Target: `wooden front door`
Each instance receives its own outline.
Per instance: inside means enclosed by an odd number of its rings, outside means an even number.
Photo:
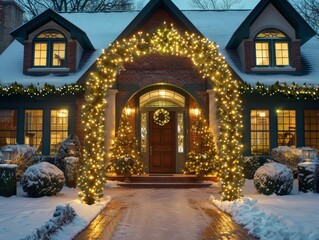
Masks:
[[[176,173],[176,168],[175,151],[176,147],[175,126],[175,112],[169,112],[170,119],[168,123],[163,126],[161,126],[155,123],[153,117],[155,112],[150,112],[149,117],[150,115],[149,122],[150,129],[149,140],[149,149],[150,169],[150,173]]]

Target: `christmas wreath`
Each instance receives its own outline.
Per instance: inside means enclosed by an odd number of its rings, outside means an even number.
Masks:
[[[161,109],[156,110],[153,116],[154,121],[157,125],[162,126],[163,126],[168,123],[170,119],[169,112],[166,110],[161,108]]]

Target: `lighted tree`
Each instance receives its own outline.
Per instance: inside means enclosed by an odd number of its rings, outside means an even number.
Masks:
[[[187,156],[187,160],[185,166],[184,173],[194,173],[200,176],[206,175],[212,173],[214,169],[218,171],[218,166],[219,162],[218,159],[217,152],[214,140],[214,136],[209,127],[205,119],[201,116],[202,115],[198,116],[195,124],[193,127],[193,133],[194,137],[193,142],[194,150],[190,151]]]
[[[107,168],[108,171],[121,175],[129,176],[133,174],[144,174],[144,168],[143,164],[140,160],[140,153],[138,150],[138,143],[133,131],[133,129],[128,119],[128,115],[123,112],[121,119],[115,139],[110,150],[110,163]]]

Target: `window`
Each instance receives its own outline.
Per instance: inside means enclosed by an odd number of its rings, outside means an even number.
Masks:
[[[296,147],[296,111],[294,110],[277,110],[278,130],[278,146],[291,146]]]
[[[145,113],[141,113],[141,152],[146,152],[147,146],[147,114]]]
[[[17,111],[15,110],[0,110],[0,146],[11,145],[16,144],[17,124]]]
[[[62,109],[58,110],[51,110],[51,130],[50,134],[51,138],[50,143],[50,152],[52,155],[56,153],[60,144],[63,140],[67,138],[68,134],[68,110]]]
[[[261,67],[282,67],[290,65],[289,58],[289,42],[287,37],[281,32],[277,30],[264,30],[257,35],[255,39],[256,66]]]
[[[305,141],[305,146],[311,147],[314,148],[319,149],[319,110],[306,110],[304,111],[304,115]]]
[[[33,147],[37,148],[39,153],[42,153],[42,146],[43,116],[43,111],[41,110],[26,110],[25,113],[25,123],[24,134],[25,144],[29,145]]]
[[[253,155],[268,155],[269,153],[269,111],[267,110],[251,110],[250,118],[251,120],[251,151]]]
[[[66,38],[60,33],[56,31],[52,30],[50,31],[46,31],[40,34],[34,39],[33,62],[33,67],[66,67],[65,61],[66,51]]]
[[[177,137],[178,139],[178,153],[183,153],[184,151],[184,114],[182,113],[178,113],[177,131],[178,137]]]

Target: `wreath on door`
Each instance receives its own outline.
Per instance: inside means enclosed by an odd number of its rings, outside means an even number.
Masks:
[[[163,126],[167,124],[168,122],[169,124],[170,119],[169,112],[166,110],[162,108],[160,109],[159,109],[154,112],[153,119],[156,124],[160,126]]]

